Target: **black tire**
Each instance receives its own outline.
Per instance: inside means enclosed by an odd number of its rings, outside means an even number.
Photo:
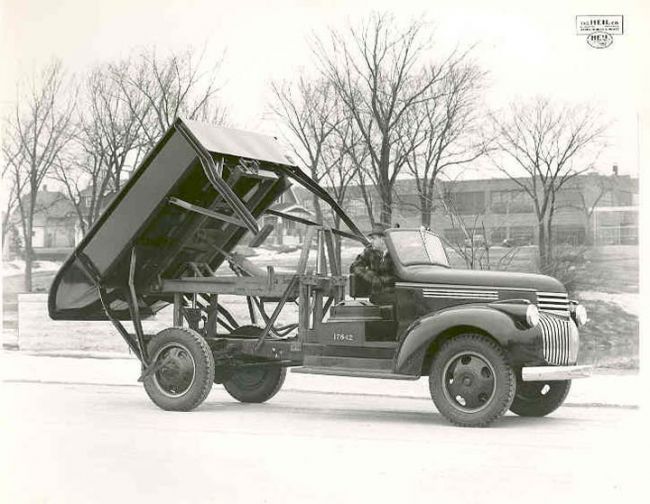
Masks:
[[[262,328],[251,324],[246,325],[234,329],[228,336],[250,339],[258,339],[263,330]],[[232,378],[234,369],[229,363],[216,365],[214,383],[218,384],[222,384]]]
[[[286,368],[274,366],[252,366],[249,367],[234,369],[230,378],[223,383],[225,389],[231,396],[241,402],[248,403],[261,403],[266,401],[273,397],[281,388],[286,378]]]
[[[172,411],[189,411],[194,409],[202,403],[210,392],[214,378],[214,361],[212,353],[205,339],[193,330],[186,328],[173,327],[165,329],[152,338],[147,347],[149,358],[152,366],[159,366],[154,372],[144,378],[144,387],[151,400],[162,409]]]
[[[456,336],[444,343],[434,358],[429,378],[430,392],[435,405],[441,414],[455,425],[466,427],[486,427],[505,414],[508,410],[514,398],[516,386],[516,378],[503,349],[495,342],[485,335],[466,333]]]
[[[286,368],[266,365],[262,366],[252,366],[227,369],[222,385],[231,396],[241,402],[250,403],[262,403],[273,397],[281,389],[286,377]],[[253,325],[245,325],[234,330],[230,335],[242,337],[258,338],[264,329]],[[218,370],[217,375],[219,375],[221,370]]]
[[[530,382],[518,381],[516,390],[515,397],[509,409],[517,415],[527,417],[540,417],[545,416],[554,411],[562,405],[568,395],[571,385],[571,380],[565,380],[561,381],[540,381]]]

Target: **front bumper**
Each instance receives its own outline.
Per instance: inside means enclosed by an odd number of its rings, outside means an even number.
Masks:
[[[553,366],[523,367],[522,370],[522,381],[555,381],[589,377],[593,368],[591,365],[576,365],[572,366]]]

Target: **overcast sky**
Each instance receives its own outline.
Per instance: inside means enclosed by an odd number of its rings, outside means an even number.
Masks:
[[[645,1],[545,1],[401,0],[397,1],[287,0],[263,1],[173,0],[2,0],[2,83],[0,99],[4,110],[12,101],[18,79],[46,63],[51,57],[60,57],[71,72],[80,72],[97,63],[128,55],[134,48],[154,45],[163,50],[183,49],[189,45],[206,46],[208,58],[216,58],[226,49],[222,97],[236,126],[273,135],[277,127],[265,117],[270,79],[291,78],[311,67],[311,56],[306,40],[310,34],[363,17],[373,9],[391,11],[402,17],[425,17],[433,23],[441,50],[478,43],[475,59],[489,72],[488,104],[499,108],[512,99],[543,94],[559,100],[594,103],[613,121],[609,148],[601,157],[600,166],[605,171],[618,162],[621,172],[637,175],[640,164],[638,144],[641,136],[641,160],[648,160],[647,134],[650,105],[647,86],[650,14]],[[576,14],[624,14],[626,31],[607,49],[597,50],[588,46],[584,36],[575,35]]]

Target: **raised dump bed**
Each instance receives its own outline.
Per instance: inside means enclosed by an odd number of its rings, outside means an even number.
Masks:
[[[140,316],[151,315],[174,300],[169,294],[155,292],[161,280],[193,276],[194,264],[215,271],[247,232],[259,234],[258,219],[290,185],[289,179],[294,179],[325,199],[331,199],[283,155],[275,139],[261,135],[179,119],[149,154],[57,273],[50,291],[48,305],[50,317],[59,320],[106,320],[108,311],[113,319],[132,319],[129,307],[129,275],[131,267]],[[352,222],[347,222],[351,229],[358,232]]]

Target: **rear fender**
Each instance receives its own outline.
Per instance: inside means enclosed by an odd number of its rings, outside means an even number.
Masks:
[[[484,333],[492,338],[508,351],[512,363],[537,361],[540,357],[541,349],[541,338],[538,328],[527,328],[516,315],[519,310],[516,306],[510,307],[502,303],[486,304],[487,305],[475,304],[448,308],[422,317],[411,324],[401,339],[395,358],[394,372],[398,374],[421,376],[424,361],[441,341],[454,334],[469,332]]]

